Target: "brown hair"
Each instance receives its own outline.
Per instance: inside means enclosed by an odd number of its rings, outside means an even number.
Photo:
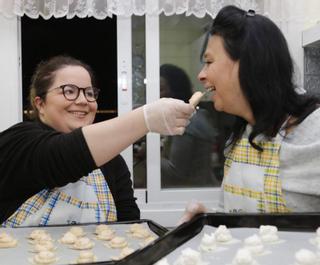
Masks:
[[[94,73],[91,67],[85,63],[79,60],[69,56],[65,55],[60,55],[51,58],[45,61],[41,61],[37,66],[33,75],[31,79],[31,83],[29,93],[29,105],[30,103],[28,114],[29,112],[29,118],[34,119],[38,118],[38,111],[34,103],[34,99],[38,96],[45,100],[47,92],[50,87],[54,81],[56,71],[68,66],[80,66],[87,70],[90,76],[92,85],[95,86],[95,80]]]

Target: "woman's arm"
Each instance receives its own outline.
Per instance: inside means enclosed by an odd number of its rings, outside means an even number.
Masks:
[[[92,156],[97,166],[101,166],[118,154],[131,144],[139,139],[150,131],[160,133],[166,135],[170,135],[183,134],[185,127],[189,122],[189,118],[195,109],[189,104],[184,103],[183,101],[174,99],[162,98],[162,99],[146,105],[114,119],[87,126],[82,129],[85,138]]]

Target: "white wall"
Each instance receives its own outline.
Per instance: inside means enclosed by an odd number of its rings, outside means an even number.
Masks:
[[[19,35],[20,37],[19,23],[16,17],[8,19],[0,15],[0,131],[1,131],[15,123],[22,120],[22,95],[20,72],[19,68],[20,40]]]
[[[267,15],[277,24],[284,34],[287,40],[291,55],[296,64],[297,70],[296,77],[298,85],[303,86],[303,81],[304,55],[302,45],[302,32],[306,29],[320,22],[320,0],[294,0],[296,1],[288,0],[264,0],[264,4],[263,11]]]

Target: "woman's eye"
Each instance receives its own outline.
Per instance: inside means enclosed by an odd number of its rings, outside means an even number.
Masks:
[[[75,93],[75,90],[71,88],[65,88],[64,93],[70,95]]]

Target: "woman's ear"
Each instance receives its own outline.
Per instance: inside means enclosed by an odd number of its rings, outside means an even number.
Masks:
[[[42,109],[43,103],[44,103],[42,98],[38,96],[37,95],[34,99],[34,105],[38,111],[39,115],[40,114],[42,113]]]

